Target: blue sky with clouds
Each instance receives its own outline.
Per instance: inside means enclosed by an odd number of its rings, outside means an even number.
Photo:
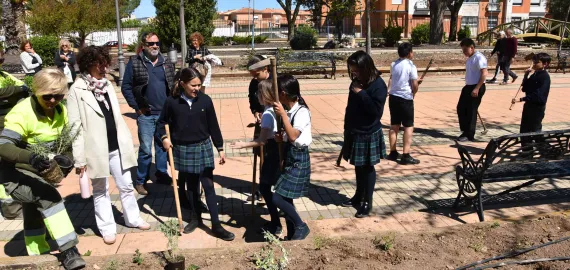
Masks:
[[[141,0],[141,5],[133,12],[137,18],[148,17],[154,17],[156,12],[151,0]],[[244,7],[248,7],[250,1],[246,0],[218,0],[218,11],[225,11],[231,9],[238,9]],[[280,7],[276,0],[252,0],[252,2],[255,2],[255,9],[274,8],[278,8]],[[161,1],[157,0],[155,1]]]

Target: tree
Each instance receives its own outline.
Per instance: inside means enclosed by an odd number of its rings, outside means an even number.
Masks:
[[[319,33],[321,32],[322,17],[323,13],[322,11],[323,7],[327,5],[327,0],[306,0],[302,1],[302,6],[308,9],[311,13],[311,20]]]
[[[337,36],[339,41],[341,41],[344,29],[343,28],[344,24],[343,23],[345,18],[350,18],[354,17],[357,13],[357,0],[332,0],[330,3],[330,8],[328,16],[329,20],[334,24],[337,31]]]
[[[567,11],[570,5],[570,1],[566,0],[549,0],[547,4],[548,8],[548,12],[552,15],[553,19],[564,21],[567,13]],[[570,15],[567,19],[570,21]]]
[[[30,5],[30,15],[27,21],[33,31],[39,34],[46,35],[60,35],[66,33],[77,33],[80,43],[80,47],[83,47],[87,36],[92,33],[98,30],[114,28],[116,23],[116,17],[108,14],[115,14],[115,6],[114,1],[102,0],[63,0],[59,1],[47,0],[35,0]],[[126,2],[122,0],[122,5]]]
[[[126,17],[130,16],[134,11],[140,4],[141,0],[120,0],[119,3],[120,7],[121,17],[125,18]]]
[[[153,2],[156,9],[156,18],[153,24],[157,30],[157,33],[163,45],[168,48],[173,42],[178,49],[181,49],[180,30],[180,0],[162,0]],[[188,33],[199,32],[204,36],[206,43],[210,39],[215,28],[213,21],[217,14],[216,6],[217,0],[185,0],[185,6],[184,12],[186,31]]]
[[[25,24],[24,20],[25,16],[24,8],[25,2],[22,0],[2,0],[2,24],[5,28],[5,36],[6,40],[5,45],[7,55],[8,54],[19,54],[19,46],[22,41],[26,39],[26,35]]]
[[[289,42],[293,38],[296,20],[299,12],[300,10],[300,6],[310,1],[311,0],[285,0],[285,2],[282,0],[277,0],[277,1],[281,7],[282,7],[285,12],[287,20],[288,26],[288,40]]]
[[[448,1],[453,1],[451,0],[427,0],[428,2],[430,13],[430,39],[429,43],[435,45],[441,44],[444,35],[443,22],[444,12]]]
[[[456,41],[457,33],[457,29],[458,15],[459,11],[461,8],[464,1],[465,0],[447,0],[446,6],[450,11],[451,15],[450,26],[449,41]]]

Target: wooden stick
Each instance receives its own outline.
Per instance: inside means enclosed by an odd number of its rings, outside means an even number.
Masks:
[[[521,83],[521,84],[513,99],[516,99],[522,89],[524,82],[524,76]],[[513,107],[515,103],[514,102],[513,104],[511,100],[511,105],[510,104],[509,110],[512,110]],[[532,62],[529,68],[532,68],[533,64]]]
[[[433,58],[432,58],[425,69],[421,77],[420,76],[420,80],[424,80],[423,79],[427,73],[433,62]]]
[[[340,164],[342,160],[343,156],[344,148],[344,143],[343,146],[342,145],[341,150],[337,159],[336,164],[337,167],[340,167]]]
[[[271,57],[270,60],[271,65],[272,83],[272,90],[274,91],[275,95],[276,101],[279,101],[278,85],[277,78],[276,60],[275,57]],[[284,169],[283,168],[283,157],[282,142],[279,142],[278,145],[280,170]],[[282,120],[279,115],[276,115],[277,128],[278,132],[280,132],[282,124]]]
[[[251,205],[252,205],[251,210],[251,214],[253,217],[255,210],[255,199],[256,187],[257,169],[257,155],[254,154],[253,165],[253,175],[251,191]]]
[[[174,161],[172,147],[168,149],[168,153],[172,178],[172,184],[174,193],[174,197],[176,206],[178,220],[180,233],[182,234],[184,229],[184,228],[181,211],[179,196],[178,191],[177,178],[176,171],[174,167]],[[170,134],[169,125],[166,125],[165,127],[168,140],[171,141],[170,138]]]
[[[479,118],[484,130],[482,132],[483,135],[487,133],[487,129],[485,123],[482,118],[479,112],[477,112],[478,118]]]

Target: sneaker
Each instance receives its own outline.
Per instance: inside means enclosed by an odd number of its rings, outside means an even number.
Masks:
[[[414,158],[409,154],[404,154],[401,159],[400,164],[403,165],[412,165],[419,164],[420,162],[420,160]]]
[[[137,225],[137,229],[142,230],[149,230],[151,227],[149,223],[145,222],[142,222],[144,223],[138,226]]]
[[[266,231],[267,231],[274,235],[280,235],[282,232],[282,227],[280,224],[279,226],[275,225],[270,222],[265,223],[258,232],[261,234],[262,234]]]
[[[401,158],[401,155],[396,151],[391,151],[389,155],[386,158],[387,160],[396,161]]]
[[[511,82],[512,83],[513,83],[517,80],[518,76],[515,77],[514,76]]]
[[[172,178],[166,173],[157,171],[155,174],[156,179],[156,183],[161,184],[167,185],[171,185],[172,183]]]
[[[220,224],[213,224],[212,227],[212,232],[216,237],[225,241],[231,241],[235,239],[235,235],[232,233],[224,229],[222,225]]]
[[[469,140],[467,137],[462,135],[463,136],[459,136],[456,140],[456,141],[461,142],[465,142]]]
[[[110,234],[112,235],[103,236],[103,240],[105,244],[110,245],[114,244],[116,241],[116,234]]]
[[[491,83],[492,84],[496,83],[496,79],[495,78],[491,78],[493,79],[487,80],[487,83]]]
[[[82,259],[76,247],[73,247],[62,252],[61,257],[61,262],[63,267],[67,270],[72,270],[81,269],[85,267],[86,266],[86,262]]]
[[[143,184],[136,184],[135,186],[135,190],[136,190],[138,194],[143,195],[148,195],[148,193],[146,189],[145,189]]]
[[[509,83],[506,81],[504,81],[499,84],[500,85],[506,85]]]
[[[302,240],[306,238],[309,235],[310,231],[310,230],[307,224],[306,223],[302,225],[297,227],[296,227],[293,235],[290,240]]]

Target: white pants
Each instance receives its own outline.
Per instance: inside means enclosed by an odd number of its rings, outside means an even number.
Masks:
[[[145,223],[140,216],[140,213],[134,192],[130,171],[122,169],[119,150],[109,153],[110,171],[115,181],[117,188],[119,191],[124,215],[125,225],[129,227],[137,227]],[[114,219],[109,190],[108,177],[92,179],[95,215],[98,228],[102,236],[107,236],[116,234],[117,229]]]

